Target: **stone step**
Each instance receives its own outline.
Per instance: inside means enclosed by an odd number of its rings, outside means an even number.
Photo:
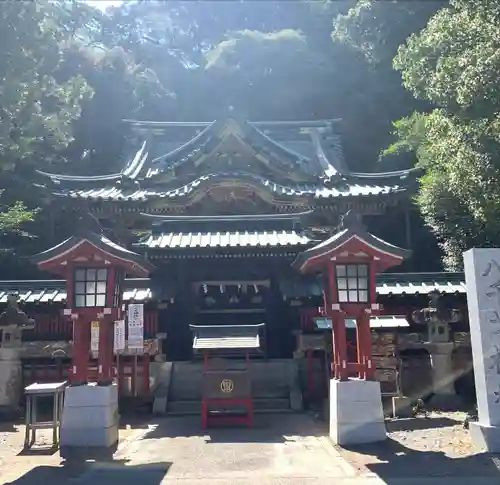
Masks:
[[[253,394],[259,398],[280,399],[288,399],[290,390],[289,377],[289,362],[285,360],[280,361],[263,361],[251,362],[249,369],[251,377]],[[169,391],[169,400],[174,401],[197,401],[201,400],[201,394],[203,375],[203,365],[196,362],[177,362],[173,364],[172,373]]]
[[[289,400],[287,399],[257,399],[253,401],[255,413],[290,412],[291,412]],[[167,412],[168,415],[201,415],[201,401],[193,401],[171,401],[168,403]]]

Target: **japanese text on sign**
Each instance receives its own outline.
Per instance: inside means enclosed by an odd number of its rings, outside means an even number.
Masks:
[[[121,352],[125,350],[126,339],[125,334],[125,320],[119,320],[114,322],[114,352],[117,353]]]
[[[91,352],[96,353],[99,351],[99,321],[93,321],[91,324],[91,331],[90,348]]]
[[[143,351],[144,347],[144,306],[141,304],[130,304],[128,307],[128,349],[137,349]]]

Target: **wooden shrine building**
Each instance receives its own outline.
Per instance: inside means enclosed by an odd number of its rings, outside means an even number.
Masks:
[[[193,348],[193,327],[259,326],[260,350],[249,359],[291,359],[307,340],[323,340],[322,318],[318,309],[322,304],[322,281],[314,275],[303,276],[291,267],[298,254],[334,234],[342,216],[351,209],[361,216],[370,232],[395,245],[411,249],[409,216],[416,174],[410,170],[381,173],[360,173],[351,171],[342,151],[340,120],[289,122],[250,122],[229,117],[211,122],[168,122],[126,121],[127,146],[121,170],[114,173],[87,176],[38,172],[37,186],[44,185],[52,195],[54,244],[71,236],[76,217],[92,217],[110,240],[145,256],[156,268],[149,278],[125,280],[124,303],[145,303],[145,338],[148,346],[145,361],[153,361],[156,354],[171,362],[196,361],[198,353]],[[59,315],[67,293],[63,281],[43,279],[32,281],[0,281],[0,304],[10,292],[17,292],[26,312],[36,320],[37,328],[22,335],[26,342],[25,361],[32,365],[49,366],[55,347],[63,348],[65,358],[71,355],[71,324]],[[452,298],[453,305],[463,307],[465,290],[463,274],[425,273],[379,274],[376,294],[386,314],[373,319],[372,326],[401,333],[422,332],[411,319],[411,312],[426,305],[428,291],[436,289]],[[402,270],[413,269],[411,259]]]

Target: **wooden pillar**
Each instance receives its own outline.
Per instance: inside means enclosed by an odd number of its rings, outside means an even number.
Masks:
[[[337,301],[336,295],[337,291],[335,279],[334,267],[333,263],[329,264],[327,269],[328,273],[328,288],[329,292],[327,301],[325,301],[326,313],[332,320],[332,324],[334,336],[334,344],[336,349],[335,353],[338,361],[335,363],[336,373],[336,377],[340,380],[347,380],[348,376],[347,371],[347,344],[345,322],[344,314],[332,308],[332,302]]]
[[[150,389],[149,380],[150,376],[149,371],[150,361],[149,354],[144,354],[142,357],[142,363],[143,367],[142,369],[143,383],[142,381],[143,387],[143,393],[145,396],[149,395]]]
[[[74,385],[80,385],[88,383],[88,370],[90,346],[90,322],[81,317],[77,317],[73,322],[73,357],[72,361],[71,384]]]
[[[337,339],[339,348],[338,352],[339,362],[339,380],[344,381],[348,379],[348,374],[347,341],[345,322],[345,319],[342,314],[339,313],[336,320],[335,337]]]
[[[98,366],[98,372],[97,381],[99,385],[111,385],[113,378],[112,374],[113,354],[113,321],[110,315],[106,315],[99,321],[99,343]]]
[[[358,377],[361,379],[366,379],[366,367],[367,365],[365,351],[365,345],[364,341],[365,337],[363,325],[363,318],[356,318],[356,328],[357,350],[357,360],[359,372],[358,373]]]
[[[307,349],[307,374],[308,396],[307,396],[310,401],[313,399],[314,395],[314,380],[313,357],[313,353],[312,349]]]
[[[372,347],[372,340],[370,324],[370,315],[366,313],[360,318],[362,325],[360,329],[363,335],[363,351],[365,362],[365,380],[375,380],[375,368],[373,364]]]

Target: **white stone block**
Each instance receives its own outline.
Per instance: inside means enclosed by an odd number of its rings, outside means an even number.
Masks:
[[[73,429],[90,428],[107,428],[114,425],[119,419],[118,406],[113,404],[108,406],[67,407],[64,407],[62,419],[62,426]]]
[[[100,448],[107,448],[111,447],[117,443],[119,438],[119,429],[118,424],[107,428],[84,428],[77,430],[61,427],[60,441],[61,447],[78,447],[87,448],[91,447]]]
[[[117,443],[119,418],[118,409],[118,394],[116,384],[108,386],[98,386],[93,384],[83,386],[67,387],[66,392],[61,427],[61,447],[110,447]]]
[[[344,445],[350,445],[382,441],[386,439],[386,430],[383,412],[380,386],[379,382],[354,379],[346,381],[340,381],[334,379],[330,380],[330,436],[335,444]]]
[[[65,398],[65,407],[82,407],[107,406],[111,404],[118,403],[118,386],[114,383],[108,386],[99,386],[95,383],[89,383],[88,385],[69,387],[66,389]]]
[[[500,426],[486,426],[481,424],[477,422],[469,422],[469,428],[470,432],[473,443],[479,448],[485,448],[491,453],[496,453],[500,452]]]
[[[474,430],[471,434],[479,439],[483,431],[487,434],[492,430],[500,426],[500,249],[478,249],[474,248],[464,253],[464,265],[467,289],[467,295],[474,371],[478,408],[478,423],[473,426]]]

